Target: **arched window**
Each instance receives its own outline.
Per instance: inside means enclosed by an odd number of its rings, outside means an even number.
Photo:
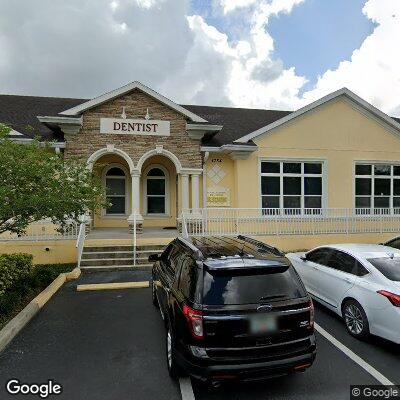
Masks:
[[[164,215],[167,213],[166,208],[167,210],[166,183],[166,172],[159,167],[152,167],[148,172],[146,178],[145,186],[146,194],[145,198],[146,204],[147,214],[152,215]]]
[[[106,209],[106,215],[126,215],[126,177],[125,172],[120,168],[116,167],[112,167],[107,171],[105,179],[106,193],[107,201],[113,205]]]

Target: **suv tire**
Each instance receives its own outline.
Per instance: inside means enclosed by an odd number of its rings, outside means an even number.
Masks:
[[[350,334],[355,337],[359,339],[364,340],[368,338],[370,334],[369,329],[369,324],[367,316],[362,306],[355,300],[352,299],[345,302],[342,307],[342,315],[347,329]]]
[[[180,368],[176,361],[175,354],[175,344],[173,335],[172,330],[169,324],[167,325],[166,336],[166,351],[167,365],[169,374],[172,379],[177,380],[181,374]]]

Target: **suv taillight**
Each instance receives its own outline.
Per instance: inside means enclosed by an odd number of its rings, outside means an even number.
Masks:
[[[315,316],[315,312],[313,302],[314,301],[310,300],[310,327],[313,328],[314,324]]]
[[[378,290],[377,293],[387,298],[394,306],[399,307],[400,307],[400,295],[392,293],[388,291],[384,290]]]
[[[201,311],[195,310],[186,305],[183,305],[183,312],[188,322],[190,331],[193,337],[200,340],[204,338],[203,323],[203,314]]]

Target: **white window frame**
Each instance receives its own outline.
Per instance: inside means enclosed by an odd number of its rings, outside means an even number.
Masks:
[[[327,160],[319,158],[297,158],[275,157],[259,157],[259,175],[258,179],[259,183],[259,208],[263,210],[262,203],[262,176],[275,177],[280,177],[280,186],[279,203],[280,207],[275,209],[279,211],[279,215],[284,217],[286,216],[290,217],[291,215],[284,212],[289,209],[283,207],[283,200],[284,196],[283,191],[283,177],[301,177],[301,191],[300,198],[301,206],[299,209],[301,214],[295,214],[307,217],[309,214],[304,214],[304,202],[305,198],[304,189],[304,177],[320,177],[322,180],[321,207],[321,216],[324,210],[327,206]],[[262,173],[262,162],[280,162],[280,173]],[[322,169],[321,174],[304,174],[304,163],[318,163],[322,165]],[[301,163],[301,172],[292,174],[283,172],[283,163]]]
[[[169,173],[167,169],[163,165],[157,164],[152,164],[145,169],[143,183],[143,201],[144,215],[148,218],[155,218],[170,217],[170,198]],[[147,191],[147,183],[148,179],[164,179],[165,183],[165,193],[164,197],[165,201],[165,213],[148,213],[148,209],[147,198],[148,198]],[[148,177],[148,173],[155,168],[160,168],[164,173],[164,177]],[[163,195],[158,195],[154,197],[160,197]]]
[[[361,214],[376,214],[377,210],[387,210],[389,215],[393,215],[395,209],[399,209],[400,207],[393,208],[393,197],[400,197],[400,195],[394,195],[394,180],[400,180],[400,175],[395,177],[394,173],[394,166],[400,166],[400,162],[392,161],[384,161],[380,160],[376,161],[366,160],[355,160],[353,167],[353,199],[354,209],[362,211]],[[383,197],[389,197],[389,208],[381,207],[375,208],[375,178],[380,179],[386,179],[390,180],[390,194]],[[371,194],[368,196],[361,195],[357,195],[356,190],[356,178],[364,178],[371,179]],[[375,175],[374,165],[390,165],[391,167],[390,175]],[[370,197],[370,207],[368,208],[356,207],[356,197]],[[367,175],[357,175],[356,170],[357,165],[371,165],[371,174]]]
[[[109,177],[118,179],[125,180],[125,196],[119,195],[114,196],[117,197],[125,197],[125,213],[111,214],[107,213],[107,209],[105,208],[102,209],[102,216],[108,218],[124,218],[129,215],[128,210],[129,205],[128,202],[129,197],[128,194],[129,189],[128,184],[128,178],[129,174],[127,169],[122,165],[117,163],[113,163],[106,166],[103,171],[102,176],[102,184],[106,193],[106,189],[107,191],[106,181]],[[118,168],[123,171],[125,175],[124,177],[120,176],[111,176],[107,177],[107,172],[113,168]],[[107,198],[107,192],[106,195]]]

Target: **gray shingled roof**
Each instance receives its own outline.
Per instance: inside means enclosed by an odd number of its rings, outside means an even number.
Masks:
[[[66,109],[78,105],[88,100],[81,99],[59,98],[49,97],[21,96],[14,95],[0,95],[0,122],[4,123],[10,126],[15,130],[29,137],[39,136],[44,140],[52,140],[63,141],[62,132],[54,132],[42,124],[37,118],[38,115],[55,116]]]
[[[59,131],[53,131],[41,124],[37,118],[38,115],[45,116],[57,116],[60,112],[83,103],[88,99],[80,99],[45,97],[9,95],[0,95],[0,122],[10,125],[12,128],[28,137],[33,137],[38,134],[43,140],[50,140],[63,141],[63,134]],[[291,113],[290,111],[284,111],[207,106],[189,105],[183,105],[181,106],[205,119],[213,124],[223,125],[223,129],[214,135],[207,136],[203,140],[203,145],[210,146],[220,146],[226,144],[232,144],[233,141],[243,136],[280,119]],[[392,118],[398,122],[400,122],[400,118]]]
[[[88,100],[84,99],[79,99],[44,97],[9,95],[0,95],[0,122],[8,124],[17,131],[24,134],[29,137],[33,137],[39,134],[43,140],[55,140],[59,141],[63,140],[62,132],[54,132],[39,122],[36,116],[56,116],[61,112],[67,109],[83,103]],[[184,107],[212,123],[213,124],[223,125],[223,129],[214,136],[206,137],[203,141],[203,145],[214,146],[218,146],[231,143],[238,138],[287,115],[290,112],[284,111],[277,111],[253,109],[189,105],[181,105]]]

